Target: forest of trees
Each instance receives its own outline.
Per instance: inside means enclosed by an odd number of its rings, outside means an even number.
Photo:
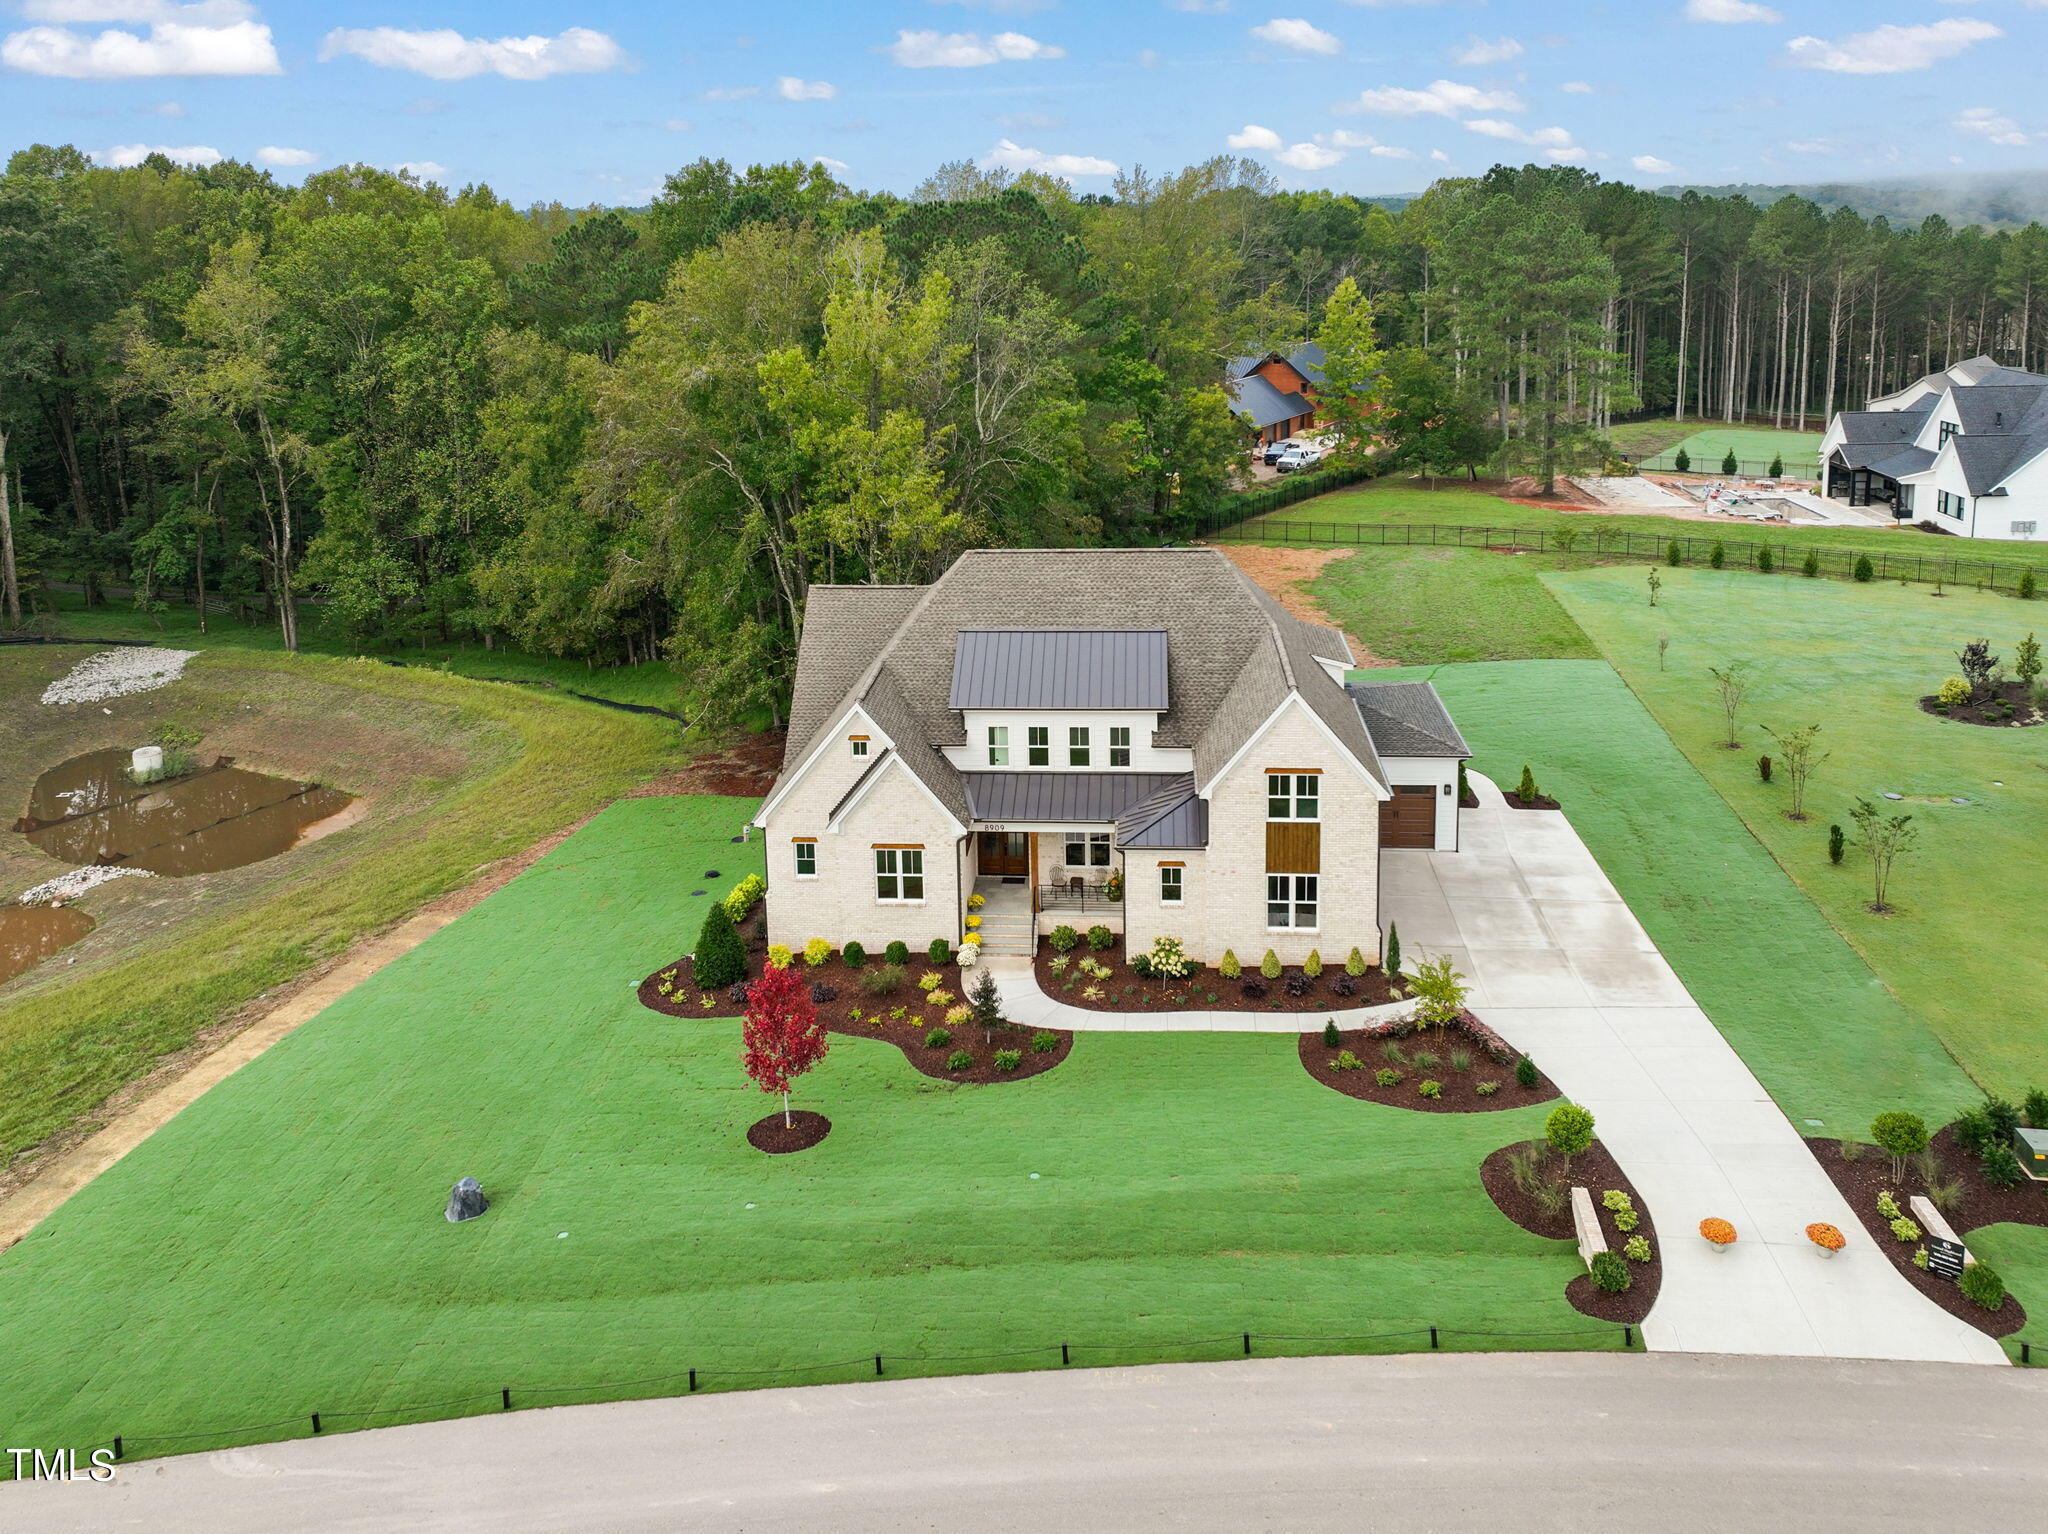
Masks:
[[[645,211],[512,207],[483,186],[453,192],[359,165],[285,187],[251,166],[97,168],[75,149],[34,146],[11,157],[0,195],[0,629],[31,621],[57,588],[145,609],[222,603],[275,623],[289,646],[303,621],[369,650],[459,638],[605,662],[672,659],[691,715],[721,719],[778,707],[811,582],[925,580],[967,545],[1155,542],[1208,527],[1243,480],[1247,439],[1221,386],[1228,359],[1317,337],[1368,408],[1339,423],[1378,467],[1547,473],[1600,456],[1607,424],[1638,411],[1805,422],[1981,350],[2022,366],[2048,363],[2048,230],[1891,226],[1806,202],[1656,196],[1568,167],[1510,169],[1439,184],[1398,212],[1329,192],[1281,192],[1256,164],[1227,158],[1166,175],[1128,172],[1106,196],[952,163],[908,197],[855,192],[815,165],[685,166]]]

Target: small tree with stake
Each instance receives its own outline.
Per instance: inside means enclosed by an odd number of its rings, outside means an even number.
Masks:
[[[1739,749],[1738,715],[1754,682],[1752,662],[1738,659],[1724,667],[1709,667],[1710,674],[1715,680],[1724,722],[1723,746],[1730,749]]]
[[[1965,678],[1970,684],[1975,695],[1986,691],[2001,658],[1990,651],[1988,641],[1981,639],[1966,644],[1958,655],[1959,665]]]
[[[1870,908],[1874,913],[1885,914],[1891,910],[1887,898],[1893,869],[1897,860],[1915,845],[1919,834],[1910,815],[1885,816],[1871,801],[1859,799],[1850,817],[1857,827],[1859,847],[1871,858],[1873,871],[1873,901]]]
[[[1818,751],[1816,747],[1819,725],[1808,725],[1782,732],[1766,727],[1780,747],[1780,761],[1791,792],[1786,817],[1798,822],[1805,819],[1804,804],[1811,777],[1818,764],[1827,759],[1829,753]]]
[[[784,1128],[791,1127],[789,1095],[793,1082],[823,1059],[830,1041],[804,982],[791,969],[768,964],[761,977],[750,986],[744,1022],[743,1070],[763,1092],[782,1095]]]
[[[1924,1121],[1919,1117],[1908,1112],[1893,1111],[1878,1115],[1871,1125],[1871,1135],[1874,1142],[1890,1156],[1894,1181],[1904,1179],[1906,1159],[1928,1150],[1929,1138]]]

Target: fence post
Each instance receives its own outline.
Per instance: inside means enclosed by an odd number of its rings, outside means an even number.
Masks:
[[[1438,1327],[1432,1325],[1429,1329],[1431,1350],[1436,1350],[1440,1347]]]
[[[1243,1352],[1245,1356],[1250,1356],[1252,1352],[1252,1347],[1251,1334],[1247,1331],[1242,1334]]]
[[[882,1355],[878,1354],[874,1356],[874,1362],[875,1372],[878,1377],[882,1376],[884,1372]]]
[[[321,1417],[318,1412],[311,1413],[311,1432],[316,1435],[322,1433]]]

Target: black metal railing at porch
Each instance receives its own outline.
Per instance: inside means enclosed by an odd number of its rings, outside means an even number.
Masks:
[[[1038,891],[1038,906],[1042,910],[1121,912],[1123,904],[1121,896],[1112,897],[1106,893],[1104,885],[1092,885],[1076,881],[1041,886]]]

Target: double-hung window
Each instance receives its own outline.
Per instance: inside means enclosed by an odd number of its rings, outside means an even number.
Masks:
[[[1110,833],[1096,833],[1071,829],[1065,836],[1065,864],[1071,867],[1095,866],[1104,867],[1109,866],[1112,840]]]
[[[853,736],[849,738],[852,755],[857,758],[868,757],[870,750],[870,742],[868,736]]]
[[[1319,877],[1315,875],[1291,874],[1267,874],[1267,923],[1270,930],[1316,930],[1318,926]]]
[[[1069,766],[1084,767],[1090,765],[1090,728],[1077,726],[1069,728]]]
[[[875,852],[876,868],[876,899],[882,902],[921,902],[924,898],[923,853],[921,848],[876,848]]]
[[[1032,766],[1048,766],[1050,761],[1049,727],[1035,726],[1027,729],[1027,738],[1028,764]]]
[[[1293,773],[1276,772],[1268,774],[1268,820],[1319,820],[1319,775],[1311,773]]]
[[[810,879],[817,877],[817,843],[812,840],[798,840],[794,842],[795,876],[800,879]]]
[[[988,761],[990,766],[1007,766],[1010,760],[1009,729],[1003,726],[990,726],[987,732]]]
[[[1181,903],[1183,896],[1183,879],[1184,869],[1179,865],[1168,864],[1160,866],[1160,899],[1162,903]]]
[[[1109,756],[1108,765],[1112,767],[1128,767],[1131,762],[1131,732],[1129,727],[1113,727],[1109,728]]]

